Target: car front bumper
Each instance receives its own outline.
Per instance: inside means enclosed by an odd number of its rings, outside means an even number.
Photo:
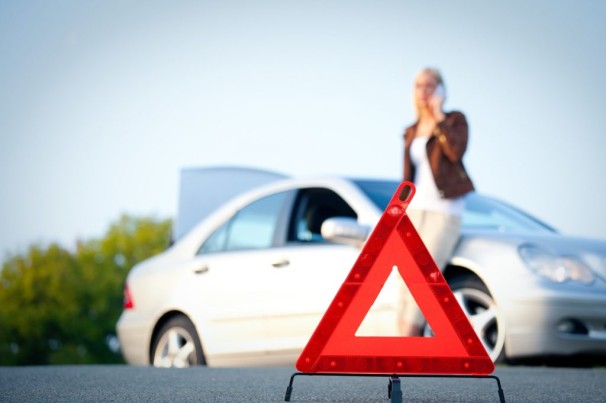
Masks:
[[[606,294],[587,293],[587,294],[576,293],[568,295],[545,293],[528,298],[519,299],[511,303],[507,310],[506,351],[508,358],[519,358],[537,356],[606,355]]]

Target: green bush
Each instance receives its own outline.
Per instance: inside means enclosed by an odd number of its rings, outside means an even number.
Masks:
[[[122,309],[123,286],[126,275],[133,265],[164,250],[170,241],[171,221],[167,219],[139,218],[124,215],[112,224],[103,238],[77,242],[75,251],[71,252],[54,243],[48,246],[31,245],[26,253],[10,257],[3,263],[0,275],[0,365],[81,364],[122,362],[122,358],[115,350],[115,326]]]

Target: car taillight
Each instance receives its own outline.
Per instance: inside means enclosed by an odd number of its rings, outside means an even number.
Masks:
[[[129,289],[128,284],[125,284],[124,291],[123,309],[130,309],[134,308],[134,303]]]

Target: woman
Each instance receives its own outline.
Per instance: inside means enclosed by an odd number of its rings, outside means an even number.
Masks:
[[[462,161],[468,142],[468,126],[465,116],[460,112],[443,112],[443,105],[445,97],[443,78],[437,69],[425,68],[415,77],[414,102],[417,115],[416,123],[406,129],[404,136],[404,180],[413,182],[416,188],[416,192],[407,210],[408,215],[435,261],[438,267],[443,270],[458,241],[464,204],[463,195],[475,189],[465,170]],[[424,318],[408,289],[404,286],[401,295],[403,300],[401,306],[403,310],[400,316],[400,330],[403,335],[416,336],[421,334]]]

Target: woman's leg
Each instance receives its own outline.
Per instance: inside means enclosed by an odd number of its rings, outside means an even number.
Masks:
[[[412,210],[407,213],[412,222],[424,243],[440,270],[443,271],[458,241],[460,230],[460,217],[452,216],[448,214],[416,210]],[[400,310],[398,327],[401,334],[408,336],[420,336],[425,319],[409,289],[404,283],[401,287],[399,309]]]

